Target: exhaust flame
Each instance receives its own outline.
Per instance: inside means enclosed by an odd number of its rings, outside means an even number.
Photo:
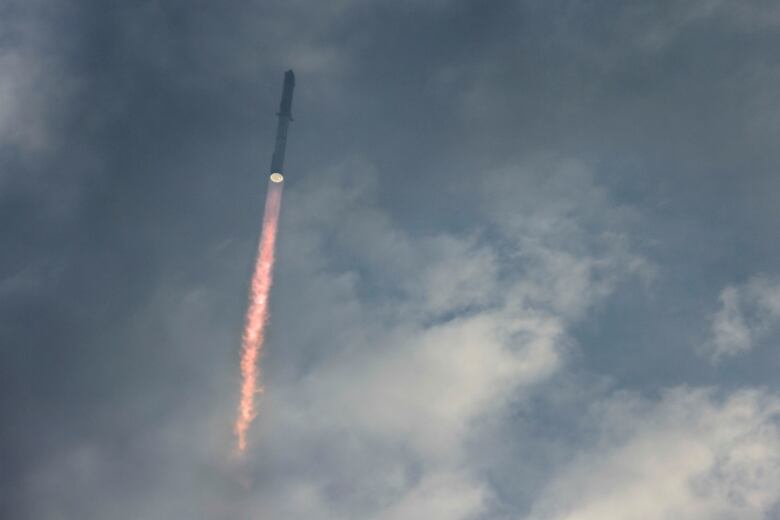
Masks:
[[[234,427],[237,438],[237,449],[240,454],[246,450],[248,428],[256,415],[255,396],[263,391],[260,376],[259,360],[261,356],[269,314],[268,304],[272,281],[275,252],[275,247],[283,184],[279,181],[272,180],[269,184],[264,213],[261,236],[254,274],[252,279],[244,330],[242,338],[242,356],[240,365],[242,378],[238,415]]]

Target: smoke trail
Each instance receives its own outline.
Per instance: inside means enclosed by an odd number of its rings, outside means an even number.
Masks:
[[[234,428],[237,439],[237,448],[239,453],[243,453],[246,448],[247,431],[256,414],[255,405],[255,395],[262,392],[259,364],[269,315],[268,306],[272,280],[278,222],[282,195],[281,175],[277,180],[273,177],[269,183],[262,227],[262,231],[254,273],[252,280],[242,342],[241,374],[242,380],[238,413]]]

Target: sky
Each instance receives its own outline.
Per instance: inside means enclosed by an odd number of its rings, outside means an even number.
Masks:
[[[0,517],[13,519],[510,520],[780,519],[780,240],[780,146],[780,5],[768,0],[493,0],[204,1],[0,0]],[[290,67],[297,73],[270,323],[262,369],[265,386],[244,461],[235,458],[232,426],[238,398],[241,332],[262,214],[283,72]]]

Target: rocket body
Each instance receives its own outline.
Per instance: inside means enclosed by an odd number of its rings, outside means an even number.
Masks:
[[[291,109],[294,86],[295,86],[295,77],[292,69],[285,72],[280,108],[277,115],[278,119],[275,145],[271,163],[271,175],[278,174],[279,176],[283,175],[286,146],[288,126],[292,120]]]

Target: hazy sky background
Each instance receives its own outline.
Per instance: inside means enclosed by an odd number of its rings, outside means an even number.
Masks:
[[[208,1],[0,0],[0,517],[12,519],[206,519],[535,520],[780,519],[780,240],[780,145],[780,5],[766,0],[619,1],[615,0],[473,1],[458,0]],[[297,76],[269,339],[263,366],[266,387],[244,465],[231,460],[241,327],[259,230],[283,71],[293,67]]]

